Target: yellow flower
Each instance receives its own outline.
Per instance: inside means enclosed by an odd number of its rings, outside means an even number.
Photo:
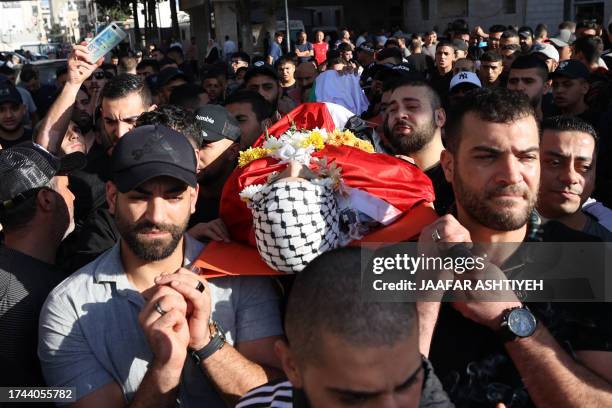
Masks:
[[[267,149],[260,147],[255,148],[250,148],[245,151],[241,151],[239,155],[238,163],[239,167],[243,167],[256,160],[267,156],[271,153],[271,149]]]
[[[309,135],[300,142],[300,147],[305,148],[312,146],[317,150],[323,149],[325,144],[323,136],[319,131],[313,131],[308,134]]]

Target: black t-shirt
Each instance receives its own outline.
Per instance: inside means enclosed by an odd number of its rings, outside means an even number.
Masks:
[[[412,54],[406,58],[409,64],[417,71],[425,74],[426,73],[435,70],[435,63],[433,59],[428,55],[423,53],[418,54]]]
[[[445,215],[454,202],[454,194],[451,183],[446,180],[441,164],[437,164],[437,165],[424,172],[431,180],[434,188],[435,196],[434,207],[438,215]]]
[[[493,331],[464,317],[448,303],[443,303],[431,346],[430,358],[445,389],[458,408],[467,407],[475,408],[494,407],[498,401],[516,408],[533,407],[532,402],[517,370],[507,353],[502,342]],[[562,347],[568,350],[589,350],[612,351],[612,311],[608,303],[547,303],[526,303],[538,321],[548,329]],[[560,223],[552,221],[543,226],[542,240],[546,242],[581,242],[598,241],[594,237],[571,229]]]
[[[441,98],[443,106],[448,107],[448,98],[450,83],[453,76],[452,70],[444,75],[440,75],[437,69],[433,69],[432,72],[430,81],[432,86]]]
[[[33,140],[33,133],[31,129],[25,128],[24,128],[22,136],[15,140],[7,140],[0,137],[0,144],[4,150],[5,149],[6,149],[17,145],[21,143],[28,142],[32,142]]]
[[[0,385],[5,386],[40,386],[45,385],[41,372],[40,365],[37,355],[38,325],[40,311],[47,296],[54,287],[66,277],[54,265],[48,264],[18,251],[2,246],[0,250],[0,368]]]

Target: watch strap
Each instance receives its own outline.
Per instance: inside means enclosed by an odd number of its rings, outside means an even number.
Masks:
[[[190,350],[190,354],[197,364],[205,360],[211,356],[217,351],[223,347],[225,343],[225,337],[219,325],[213,322],[215,329],[215,333],[207,345],[202,348],[198,350]]]

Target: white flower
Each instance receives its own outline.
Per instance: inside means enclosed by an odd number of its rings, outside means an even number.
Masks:
[[[309,146],[306,148],[296,148],[290,144],[285,144],[280,148],[272,153],[272,157],[276,158],[282,163],[287,163],[291,161],[295,161],[307,166],[310,164],[311,156],[314,151],[314,146]]]
[[[284,142],[281,138],[277,138],[273,136],[269,136],[265,141],[262,146],[263,148],[273,150],[273,151],[277,150],[281,147],[283,146]]]
[[[255,194],[256,194],[262,190],[265,185],[263,184],[254,184],[244,188],[239,194],[240,197],[243,201],[248,202],[252,200]]]

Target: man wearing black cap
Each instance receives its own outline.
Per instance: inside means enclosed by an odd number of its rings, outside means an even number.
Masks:
[[[0,144],[3,148],[7,148],[16,145],[25,141],[32,141],[32,131],[24,127],[23,120],[27,111],[20,94],[15,86],[8,81],[0,82]]]
[[[272,346],[282,333],[277,296],[268,278],[222,277],[207,281],[196,274],[192,264],[204,246],[185,234],[190,215],[194,212],[198,190],[196,175],[196,159],[192,147],[184,136],[165,126],[139,126],[121,138],[113,150],[112,165],[113,181],[107,184],[107,198],[121,237],[114,247],[67,279],[50,294],[41,314],[39,336],[39,353],[42,369],[49,386],[75,387],[76,407],[170,406],[195,407],[225,407],[254,386],[269,381],[268,373],[278,372],[266,367],[280,367]]]
[[[166,68],[161,70],[157,77],[158,95],[159,100],[157,101],[161,104],[165,104],[169,103],[169,99],[173,89],[181,85],[189,83],[187,75],[177,68]]]
[[[6,241],[0,249],[0,368],[0,383],[7,386],[44,386],[36,351],[38,318],[42,305],[51,289],[65,277],[55,266],[56,253],[61,241],[74,228],[73,213],[74,196],[68,188],[67,172],[84,166],[85,160],[83,153],[75,153],[59,159],[37,145],[25,144],[0,151],[0,220]]]
[[[468,52],[468,43],[461,39],[453,39],[452,43],[455,49],[455,60],[464,59],[462,58],[467,58]]]
[[[598,126],[597,119],[589,109],[585,99],[590,87],[588,80],[589,74],[588,69],[582,62],[575,60],[560,61],[558,68],[551,74],[552,82],[553,97],[554,103],[562,115],[569,116],[576,116],[588,122],[596,127]]]
[[[192,223],[207,222],[217,218],[222,190],[225,182],[236,166],[240,150],[240,124],[229,112],[226,108],[216,105],[205,105],[196,112],[196,125],[199,129],[203,140],[202,147],[199,152],[199,156],[202,167],[198,175],[200,190],[196,212],[192,218]]]
[[[525,54],[530,52],[532,48],[534,40],[533,37],[533,31],[529,26],[524,26],[519,29],[518,33],[519,37],[519,44],[523,53]]]

